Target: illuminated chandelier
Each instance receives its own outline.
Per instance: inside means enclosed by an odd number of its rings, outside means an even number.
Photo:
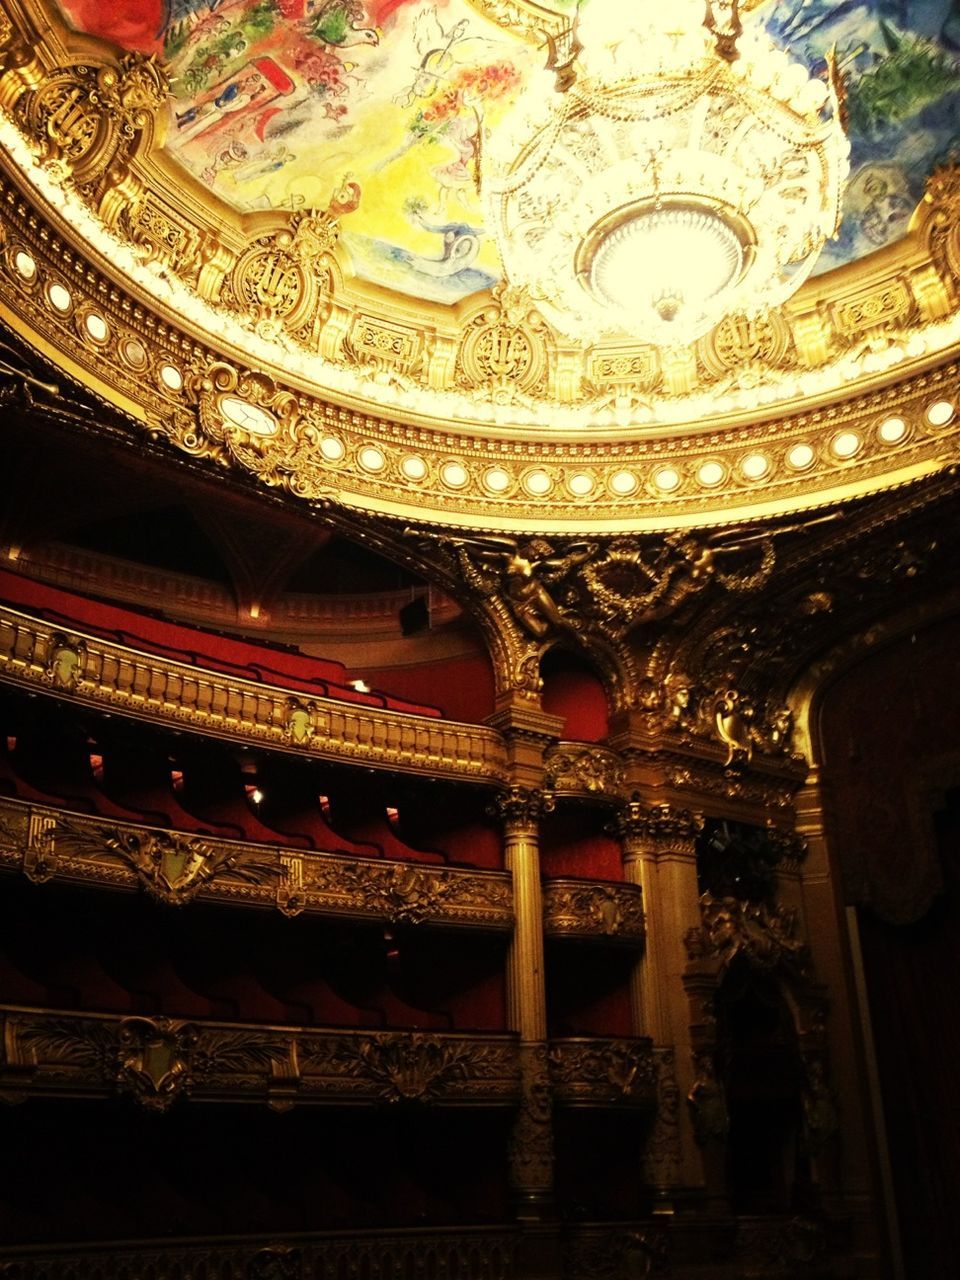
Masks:
[[[527,87],[505,121],[486,141],[483,168],[484,200],[509,283],[527,288],[545,317],[563,334],[587,343],[624,330],[637,340],[661,346],[692,342],[730,314],[752,315],[784,302],[807,278],[826,239],[836,234],[850,147],[843,129],[838,77],[831,57],[824,81],[776,47],[757,22],[744,32],[736,4],[696,0],[586,0],[571,34],[571,58],[552,81],[548,70]]]

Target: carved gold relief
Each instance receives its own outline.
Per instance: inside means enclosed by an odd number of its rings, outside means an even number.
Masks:
[[[776,312],[765,312],[753,317],[740,315],[726,317],[705,337],[698,342],[698,354],[706,370],[716,379],[729,379],[732,373],[742,376],[746,370],[759,371],[758,381],[762,380],[764,369],[785,366],[792,343],[790,328],[781,314]]]
[[[833,305],[831,311],[834,325],[838,334],[848,342],[854,340],[875,329],[903,330],[907,326],[913,315],[915,304],[910,288],[905,282],[898,281],[878,289],[874,288],[858,297],[848,299]]]
[[[577,1105],[597,1105],[626,1104],[652,1107],[656,1104],[658,1071],[650,1040],[585,1039],[552,1040],[549,1053],[550,1076],[556,1102]]]
[[[648,851],[694,852],[695,843],[703,828],[703,816],[665,803],[646,805],[637,793],[618,810],[613,828],[619,833],[625,851]]]
[[[38,883],[55,877],[118,888],[139,886],[166,905],[184,905],[198,896],[267,907],[275,905],[288,916],[308,912],[373,918],[395,924],[439,924],[508,930],[513,924],[512,888],[508,874],[349,858],[340,855],[298,851],[123,824],[109,825],[90,817],[27,805],[20,801],[0,797],[0,857]]]
[[[521,1090],[520,1105],[511,1136],[509,1151],[510,1166],[509,1170],[510,1184],[516,1194],[532,1201],[549,1195],[553,1184],[554,1152],[552,1116],[553,1106],[547,1044],[523,1044],[520,1048]]]
[[[543,885],[544,929],[549,935],[616,939],[635,946],[643,944],[645,925],[641,888],[637,885],[550,879]]]
[[[306,326],[310,331],[323,296],[329,293],[333,283],[331,257],[339,236],[339,221],[327,211],[312,211],[294,215],[288,227],[257,240],[241,255],[224,287],[223,301],[249,321],[261,336],[273,337],[283,328],[295,334]]]
[[[204,1275],[243,1276],[245,1280],[302,1280],[306,1277],[381,1276],[404,1274],[428,1276],[443,1280],[506,1280],[516,1274],[515,1258],[520,1238],[518,1228],[457,1228],[448,1230],[408,1227],[395,1231],[354,1229],[299,1238],[295,1244],[264,1243],[263,1237],[189,1240],[177,1239],[125,1244],[31,1247],[29,1267],[36,1280],[68,1275],[73,1280],[128,1280],[133,1276],[195,1277]]]
[[[618,797],[623,789],[625,772],[623,762],[615,752],[601,746],[576,744],[561,744],[546,755],[546,787],[556,794],[576,794],[601,797]]]
[[[103,850],[113,853],[133,870],[148,893],[167,905],[182,905],[192,899],[213,879],[246,881],[257,884],[277,873],[266,850],[261,850],[260,858],[248,847],[219,843],[215,847],[206,841],[174,831],[99,826],[94,823],[82,823],[61,814],[55,821],[53,843],[59,858],[66,852],[96,854]]]
[[[396,368],[408,373],[418,364],[426,344],[422,331],[362,314],[356,317],[344,346],[344,351],[358,366],[368,365],[374,372],[386,368]]]
[[[490,305],[475,317],[464,333],[457,362],[457,383],[466,389],[484,391],[497,402],[510,403],[518,393],[530,394],[542,389],[546,377],[548,328],[526,291],[502,283],[494,288]]]
[[[661,1197],[668,1195],[671,1189],[679,1185],[682,1177],[682,1152],[679,1117],[680,1103],[680,1091],[677,1081],[674,1049],[666,1047],[657,1047],[652,1051],[656,1069],[656,1110],[652,1127],[643,1152],[643,1170],[645,1179]]]
[[[725,968],[739,955],[761,968],[784,968],[802,973],[807,965],[809,952],[806,943],[798,937],[798,913],[794,908],[741,901],[733,898],[716,899],[708,893],[701,898],[702,927],[687,935],[685,941],[690,958],[716,957]]]
[[[142,131],[152,129],[155,115],[165,103],[168,89],[165,74],[155,59],[128,52],[114,65],[95,66],[78,63],[56,68],[47,74],[38,86],[27,88],[16,102],[16,117],[26,131],[42,145],[41,163],[54,173],[69,179],[91,199],[100,195],[100,184],[111,166],[121,165],[113,180],[122,175],[122,162],[128,159]]]
[[[509,1036],[429,1035],[423,1033],[324,1031],[178,1020],[164,1017],[116,1017],[0,1007],[4,1049],[0,1062],[0,1096],[13,1084],[17,1095],[106,1096],[121,1091],[152,1110],[164,1110],[182,1096],[206,1101],[257,1100],[282,1111],[295,1102],[398,1102],[510,1105],[519,1097],[520,1072],[517,1043]]]

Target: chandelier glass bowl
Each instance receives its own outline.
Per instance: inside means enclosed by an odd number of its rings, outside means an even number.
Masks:
[[[733,313],[753,314],[784,302],[808,276],[826,239],[837,232],[849,154],[834,68],[828,65],[826,79],[816,78],[774,45],[758,22],[742,33],[736,5],[704,5],[703,0],[636,0],[629,8],[620,0],[586,0],[577,22],[575,76],[536,79],[525,89],[505,121],[486,141],[483,168],[484,197],[508,281],[528,289],[544,315],[563,335],[591,343],[616,332],[660,347],[691,342]]]

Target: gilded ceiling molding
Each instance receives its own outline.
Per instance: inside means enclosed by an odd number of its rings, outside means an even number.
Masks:
[[[403,772],[427,771],[436,776],[502,785],[508,776],[504,738],[494,729],[294,693],[181,664],[93,637],[64,633],[46,623],[6,607],[0,607],[0,681],[41,692],[76,698],[89,705],[232,740]]]
[[[506,931],[513,927],[512,887],[508,874],[347,857],[333,853],[296,850],[274,847],[125,823],[110,823],[80,814],[0,797],[0,867],[22,871],[32,882],[65,881],[113,889],[141,890],[164,905],[183,906],[197,899],[278,909],[285,915],[314,914],[378,920],[393,925],[424,924]]]
[[[0,55],[5,217],[0,255],[0,317],[57,365],[160,438],[304,497],[439,525],[550,533],[674,529],[802,510],[930,476],[958,457],[957,368],[949,361],[960,335],[956,173],[938,170],[903,242],[810,282],[780,312],[755,320],[732,316],[689,351],[663,354],[613,343],[585,351],[560,342],[517,291],[501,288],[458,309],[406,299],[356,279],[339,240],[340,196],[325,209],[238,215],[164,153],[165,82],[156,62],[68,32],[37,0],[7,0]],[[297,411],[278,418],[268,403],[273,394],[294,396]],[[510,24],[541,20],[520,3],[502,15]],[[206,386],[221,377],[236,378],[236,395]]]

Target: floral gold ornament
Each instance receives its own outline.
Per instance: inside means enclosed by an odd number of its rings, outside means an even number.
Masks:
[[[590,340],[617,330],[662,347],[692,342],[727,315],[778,306],[802,285],[827,238],[837,233],[849,146],[843,130],[842,86],[831,58],[825,80],[813,78],[754,25],[744,32],[737,5],[683,0],[666,11],[651,0],[632,5],[627,23],[616,0],[594,0],[577,13],[576,39],[581,51],[560,88],[532,84],[519,98],[506,122],[489,138],[484,159],[484,190],[488,214],[511,284],[528,289],[548,319],[567,335]]]

